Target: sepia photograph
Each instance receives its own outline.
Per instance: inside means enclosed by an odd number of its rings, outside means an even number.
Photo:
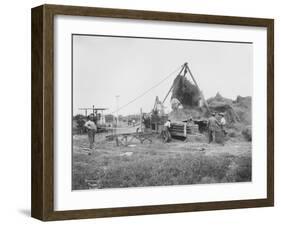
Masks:
[[[118,36],[87,34],[72,34],[72,190],[103,189],[161,186],[170,186],[223,183],[239,183],[252,181],[252,106],[253,84],[253,43],[221,40],[205,40]]]

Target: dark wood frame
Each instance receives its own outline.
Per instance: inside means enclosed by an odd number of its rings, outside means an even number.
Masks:
[[[206,15],[145,11],[128,10],[120,9],[98,8],[54,5],[43,5],[32,9],[32,171],[32,189],[31,212],[32,217],[45,221],[54,220],[77,219],[136,215],[169,213],[193,211],[228,209],[257,207],[274,206],[274,19],[268,19]],[[54,184],[53,180],[54,176],[53,159],[53,128],[54,118],[53,114],[54,110],[53,100],[54,94],[53,78],[54,74],[53,50],[54,20],[54,15],[65,15],[120,18],[148,20],[166,21],[187,22],[231,25],[252,26],[263,27],[267,28],[267,199],[261,199],[196,203],[185,203],[165,205],[145,206],[114,208],[92,209],[88,209],[65,211],[54,211],[54,193],[53,188]]]

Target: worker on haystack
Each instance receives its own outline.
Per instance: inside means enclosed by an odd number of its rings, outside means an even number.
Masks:
[[[226,124],[226,120],[224,116],[224,113],[219,113],[220,120],[219,118],[219,120],[221,129],[225,136],[227,133],[225,128]]]
[[[220,124],[216,117],[216,113],[213,112],[211,115],[211,116],[208,120],[208,131],[209,143],[214,142],[212,141],[216,141],[215,137],[216,131],[218,131],[220,127]]]
[[[87,129],[88,136],[89,142],[89,148],[92,149],[94,148],[95,139],[95,135],[97,131],[97,127],[94,121],[94,116],[92,113],[90,116],[89,114],[88,121],[84,124],[84,127],[88,128]]]
[[[170,131],[171,125],[171,120],[167,120],[165,124],[164,123],[164,127],[163,131],[165,135],[165,140],[163,141],[167,142],[170,142],[171,140],[171,135]]]
[[[177,111],[181,106],[181,105],[180,101],[176,98],[172,98],[171,101],[171,107],[173,111]]]

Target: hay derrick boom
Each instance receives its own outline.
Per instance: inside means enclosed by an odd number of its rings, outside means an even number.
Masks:
[[[156,107],[158,103],[164,104],[170,93],[172,93],[171,98],[171,102],[172,108],[175,112],[180,105],[185,106],[198,108],[200,99],[203,100],[203,103],[208,111],[210,111],[208,104],[205,99],[187,63],[184,63],[181,68],[172,85],[165,96],[162,102],[156,96],[156,99],[152,113],[152,117],[151,124],[153,130],[159,132],[159,128],[163,128],[162,127],[165,121],[163,115],[159,115],[159,112]],[[186,117],[180,121],[172,121],[171,126],[171,135],[179,137],[187,137],[187,134],[197,133],[199,132],[198,125],[193,123],[187,123],[183,121],[188,119]],[[185,77],[188,72],[191,77],[194,84],[193,84]],[[179,104],[175,104],[176,100]]]
[[[180,101],[182,105],[194,106],[198,106],[200,98],[201,99],[202,99],[205,106],[209,113],[210,111],[207,101],[205,99],[203,94],[200,89],[198,84],[187,63],[188,62],[184,63],[179,73],[165,97],[163,101],[163,104],[172,91],[172,95],[171,99],[175,98],[179,100]],[[187,71],[189,73],[194,84],[194,86],[186,77]]]
[[[230,99],[224,98],[219,94],[206,100],[188,64],[184,63],[181,68],[162,102],[161,102],[157,96],[155,103],[152,116],[152,129],[158,132],[163,126],[168,117],[171,121],[171,135],[179,137],[187,137],[188,134],[194,134],[203,133],[207,128],[207,119],[211,112],[225,112],[226,121],[230,124],[240,123],[244,121],[251,125],[249,113],[251,109],[247,106],[251,106],[251,98],[245,98],[239,97],[235,102]],[[161,114],[156,110],[156,106],[162,106],[169,96],[171,93],[170,102],[172,110],[169,115]],[[187,79],[187,74],[190,74],[191,80]]]

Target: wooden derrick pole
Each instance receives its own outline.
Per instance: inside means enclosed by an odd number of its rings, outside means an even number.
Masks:
[[[143,116],[142,112],[142,108],[140,108],[140,132],[143,132],[142,121],[142,116]]]
[[[186,62],[186,67],[194,83],[197,88],[204,103],[208,111],[209,113],[210,111],[210,110],[207,102],[204,97],[204,96],[199,87],[190,69],[187,63]]]
[[[165,101],[169,95],[172,90],[174,86],[174,83],[173,83],[165,97],[162,103],[164,104]],[[182,73],[185,68],[187,64],[186,62],[182,67],[178,75],[180,75]],[[186,72],[185,70],[184,74],[184,76]]]

